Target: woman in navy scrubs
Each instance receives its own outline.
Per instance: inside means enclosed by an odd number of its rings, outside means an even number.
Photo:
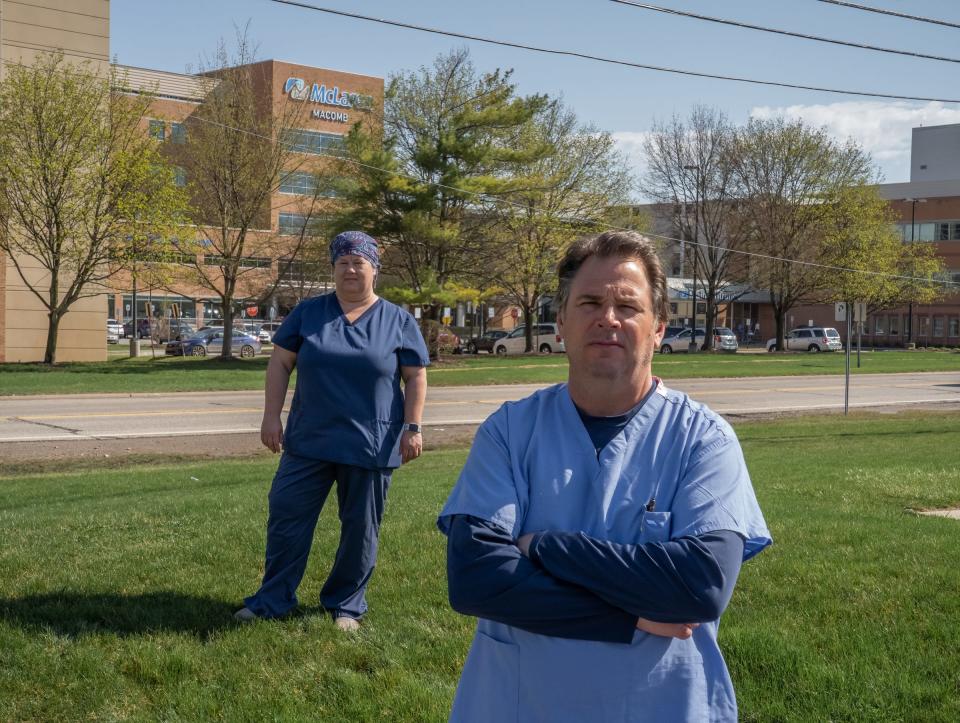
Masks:
[[[297,606],[296,590],[304,573],[317,519],[335,482],[342,533],[333,566],[321,592],[321,603],[342,630],[355,630],[368,607],[364,595],[376,562],[379,529],[392,470],[419,456],[423,445],[420,426],[427,385],[428,352],[416,321],[408,312],[374,294],[374,284],[380,263],[376,240],[360,231],[340,233],[330,245],[336,292],[304,300],[294,308],[273,337],[274,348],[267,371],[261,439],[266,448],[283,453],[269,495],[265,572],[261,587],[234,616],[241,621],[283,617]],[[297,366],[296,388],[284,433],[281,414],[291,372]]]

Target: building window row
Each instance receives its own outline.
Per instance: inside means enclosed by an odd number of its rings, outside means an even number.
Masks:
[[[163,141],[167,140],[167,122],[161,119],[149,119],[149,136],[159,141]],[[186,129],[184,123],[175,122],[171,122],[169,138],[173,143],[182,144],[186,141]]]
[[[925,242],[937,241],[960,240],[960,220],[945,220],[932,222],[902,223],[897,225],[903,242],[909,242],[913,240]]]
[[[296,152],[319,155],[343,155],[344,147],[344,139],[342,135],[301,129],[290,129],[284,131],[281,137],[283,142],[291,150]]]
[[[956,339],[960,336],[960,317],[939,315],[914,315],[914,336]],[[864,333],[877,337],[891,337],[908,336],[909,316],[898,314],[878,314],[872,316],[872,323],[868,323]]]
[[[278,216],[278,233],[282,235],[300,235],[309,224],[312,230],[316,229],[320,224],[330,220],[329,216],[318,216],[320,215],[309,216],[302,214],[280,212]]]
[[[336,190],[330,187],[324,188],[317,194],[318,190],[318,180],[316,174],[308,172],[297,171],[285,174],[281,179],[279,189],[281,193],[292,194],[299,194],[312,196],[316,194],[323,198],[335,198],[339,195]]]
[[[272,268],[272,259],[268,257],[244,257],[239,260],[239,267],[244,268]],[[226,258],[220,255],[204,254],[204,264],[210,266],[222,266],[227,262]]]

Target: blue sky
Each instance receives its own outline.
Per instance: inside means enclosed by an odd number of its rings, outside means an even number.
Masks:
[[[841,137],[852,136],[871,152],[888,182],[908,181],[910,130],[913,126],[960,122],[960,104],[884,101],[685,77],[468,42],[323,14],[263,0],[172,0],[159,4],[133,0],[111,0],[111,52],[120,63],[181,72],[214,49],[219,38],[233,38],[233,27],[250,21],[250,35],[259,47],[257,56],[380,76],[429,64],[437,54],[467,44],[479,69],[512,68],[520,92],[562,96],[583,120],[614,134],[641,174],[643,165],[640,143],[655,120],[686,113],[697,103],[719,107],[736,123],[755,115],[800,117]],[[311,4],[517,42],[679,68],[811,85],[940,98],[960,98],[960,64],[897,56],[779,36],[636,9],[604,0],[419,0],[403,3],[387,1],[305,0]],[[813,0],[658,0],[657,5],[795,31],[960,59],[960,31],[831,5]],[[863,4],[960,23],[960,3],[944,0],[858,0]]]

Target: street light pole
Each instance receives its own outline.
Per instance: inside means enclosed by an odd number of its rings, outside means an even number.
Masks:
[[[915,211],[917,203],[925,203],[927,199],[911,198],[907,198],[903,200],[911,203],[911,243],[915,243]],[[911,297],[908,307],[908,317],[907,344],[912,343],[913,319],[913,301]],[[911,276],[913,272],[911,269]]]
[[[699,176],[700,169],[698,165],[684,165],[682,169],[695,172],[695,206],[693,244],[693,274],[692,297],[692,327],[691,340],[689,346],[689,351],[694,352],[698,350],[696,338],[697,320],[697,295],[698,251],[699,205],[700,201],[699,190],[700,181]]]

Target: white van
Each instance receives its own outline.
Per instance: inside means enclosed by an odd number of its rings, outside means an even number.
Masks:
[[[565,346],[555,323],[543,323],[536,326],[533,342],[533,349],[541,353],[565,353]],[[493,349],[495,354],[501,356],[509,354],[524,354],[526,346],[525,324],[517,327],[506,336],[496,341]]]

